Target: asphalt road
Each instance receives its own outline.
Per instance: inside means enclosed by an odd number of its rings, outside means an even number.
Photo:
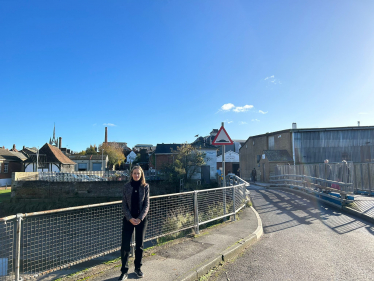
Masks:
[[[279,190],[271,190],[251,185],[250,189],[252,201],[263,222],[264,234],[259,242],[247,249],[242,256],[238,257],[235,261],[225,264],[223,268],[218,271],[219,275],[210,280],[226,281],[249,280],[374,280],[373,262],[374,258],[374,226],[353,216],[344,214],[325,204],[299,196],[293,193]]]

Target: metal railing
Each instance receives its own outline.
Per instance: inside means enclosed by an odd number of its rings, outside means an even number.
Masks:
[[[285,175],[270,176],[270,182],[277,185],[289,187],[299,189],[304,191],[308,193],[313,193],[320,196],[331,199],[336,202],[338,201],[340,205],[344,205],[351,201],[351,198],[346,196],[354,192],[352,183],[347,183],[330,180],[303,175],[287,174],[283,174]]]
[[[337,163],[322,164],[324,163],[315,164],[283,165],[277,165],[275,171],[275,175],[293,174],[298,175],[303,175],[346,183],[352,183],[352,188],[355,193],[362,193],[370,195],[374,195],[374,163],[371,162],[367,163],[341,162]]]
[[[119,250],[121,243],[121,234],[123,214],[121,201],[83,206],[11,216],[0,219],[0,280],[13,280],[28,279],[57,270]],[[150,210],[148,216],[149,221],[145,241],[153,240],[162,237],[175,237],[184,230],[193,230],[198,234],[200,226],[216,220],[230,216],[234,218],[236,213],[245,206],[247,201],[246,190],[248,183],[236,177],[230,179],[233,186],[157,196],[151,196],[150,201]]]

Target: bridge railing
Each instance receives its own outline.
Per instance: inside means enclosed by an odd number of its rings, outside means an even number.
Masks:
[[[270,182],[275,185],[288,187],[297,189],[302,190],[309,193],[314,193],[320,197],[333,200],[332,204],[333,203],[339,202],[339,205],[344,205],[351,202],[352,198],[348,195],[354,193],[354,188],[352,183],[347,183],[330,180],[305,175],[287,174],[282,175],[270,176]]]
[[[122,227],[122,201],[105,203],[23,214],[0,218],[0,280],[26,280],[119,250],[121,245]],[[199,227],[210,222],[230,216],[234,218],[236,213],[246,205],[246,182],[235,178],[235,185],[226,187],[157,196],[150,197],[150,210],[148,216],[149,222],[146,234],[145,241],[149,241],[162,237],[175,237],[181,234],[185,230],[193,230],[198,233]]]

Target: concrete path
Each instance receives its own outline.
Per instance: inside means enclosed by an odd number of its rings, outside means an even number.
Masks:
[[[286,190],[273,190],[251,185],[251,199],[263,222],[264,234],[260,241],[251,247],[233,263],[225,264],[220,271],[220,275],[212,280],[224,281],[231,280],[239,281],[256,280],[374,280],[374,272],[371,267],[374,259],[374,226],[366,221],[340,211],[312,198],[307,198]]]

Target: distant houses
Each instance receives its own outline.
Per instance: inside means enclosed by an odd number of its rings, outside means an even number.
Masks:
[[[4,148],[0,148],[0,186],[2,186],[11,185],[12,177],[12,173],[15,172],[22,172],[24,171],[24,167],[23,163],[26,158],[23,154],[17,151],[14,151],[15,150],[15,146],[13,146],[13,151],[8,150]]]

